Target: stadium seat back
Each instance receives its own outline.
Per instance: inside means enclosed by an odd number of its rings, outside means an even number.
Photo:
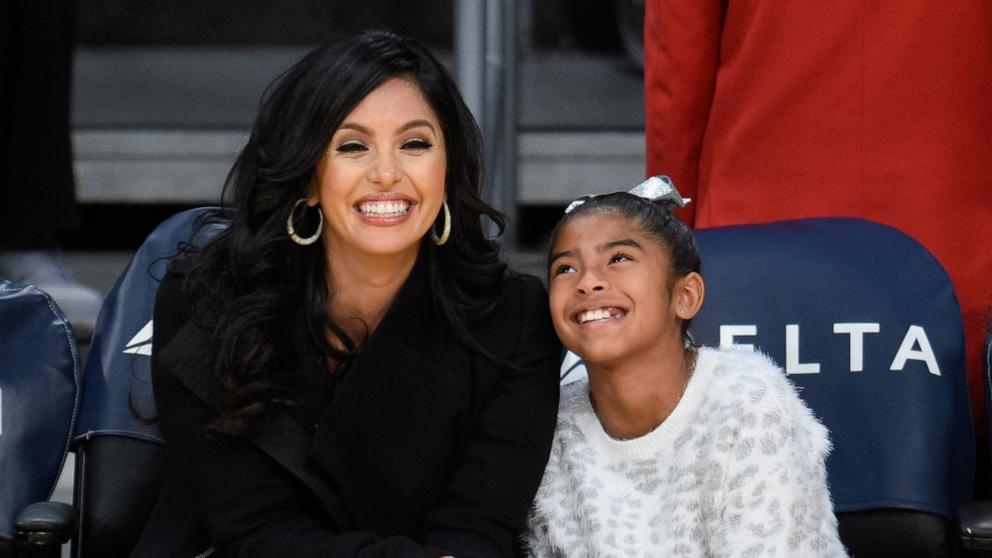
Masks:
[[[76,556],[126,556],[139,537],[157,499],[165,470],[165,446],[157,426],[150,372],[155,295],[170,258],[177,254],[177,245],[191,241],[194,230],[200,231],[195,243],[201,243],[218,230],[218,224],[197,228],[199,221],[210,214],[211,208],[198,208],[178,214],[165,221],[150,234],[111,289],[99,315],[84,373],[82,406],[74,438],[76,457],[75,505],[80,510],[80,523],[74,550]]]
[[[699,230],[696,236],[702,256],[707,290],[706,301],[690,332],[707,345],[746,344],[766,353],[781,364],[817,417],[829,428],[834,448],[827,462],[828,478],[844,541],[855,555],[950,556],[957,532],[950,528],[959,505],[971,500],[975,458],[973,425],[968,399],[962,318],[951,282],[935,258],[917,242],[893,228],[860,219],[827,218]]]
[[[15,516],[28,504],[47,500],[53,493],[68,450],[79,401],[80,363],[74,335],[66,318],[48,295],[31,286],[19,285],[0,279],[0,556],[11,556]]]

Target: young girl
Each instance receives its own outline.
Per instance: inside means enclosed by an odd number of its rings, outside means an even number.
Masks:
[[[586,361],[589,382],[575,382],[563,388],[553,449],[530,519],[528,541],[532,555],[569,557],[756,556],[766,557],[845,556],[827,489],[824,462],[830,448],[826,429],[814,418],[780,368],[764,355],[743,349],[696,348],[687,333],[688,324],[702,306],[705,291],[697,248],[688,228],[670,212],[686,204],[666,177],[655,177],[628,192],[581,198],[571,205],[554,232],[549,258],[550,305],[555,329],[565,345]]]

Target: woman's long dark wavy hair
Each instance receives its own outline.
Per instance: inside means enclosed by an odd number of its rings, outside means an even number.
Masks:
[[[450,240],[439,248],[425,234],[418,258],[425,258],[430,291],[435,305],[463,343],[482,352],[465,328],[466,321],[490,310],[498,287],[507,272],[496,242],[487,237],[481,217],[486,216],[503,232],[504,218],[481,199],[481,139],[477,124],[443,66],[418,42],[386,32],[365,32],[308,53],[267,89],[249,138],[229,174],[224,187],[224,207],[201,222],[201,228],[224,219],[230,224],[201,248],[189,248],[185,258],[176,261],[186,275],[185,289],[198,295],[192,318],[212,336],[208,363],[223,399],[222,417],[210,426],[217,433],[238,434],[273,407],[293,403],[282,387],[281,372],[298,368],[297,340],[289,338],[292,320],[302,320],[306,338],[324,355],[345,366],[363,340],[351,339],[328,314],[332,286],[327,284],[327,264],[322,241],[309,246],[298,246],[287,237],[286,220],[295,202],[306,196],[318,165],[334,132],[357,104],[386,80],[400,76],[416,84],[439,120],[445,140],[447,164],[445,191],[452,218]],[[335,349],[327,340],[328,332],[339,340],[346,350]]]

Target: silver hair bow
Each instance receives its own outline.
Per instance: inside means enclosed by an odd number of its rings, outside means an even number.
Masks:
[[[684,207],[691,202],[691,198],[683,198],[677,191],[673,182],[668,176],[658,175],[649,178],[626,192],[671,209]],[[594,194],[582,196],[576,199],[567,206],[564,213],[567,214],[591,199],[609,194]]]

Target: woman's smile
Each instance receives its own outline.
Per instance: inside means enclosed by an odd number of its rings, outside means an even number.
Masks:
[[[419,250],[419,246],[439,215],[444,197],[447,162],[445,141],[439,121],[416,84],[404,78],[392,78],[376,88],[348,114],[330,139],[327,150],[318,167],[309,202],[310,206],[319,204],[325,218],[324,240],[326,249],[335,257],[346,258],[353,256],[402,256],[404,261],[412,262]]]
[[[364,222],[372,226],[392,226],[406,221],[417,202],[408,197],[393,193],[383,193],[363,197],[354,206]]]

